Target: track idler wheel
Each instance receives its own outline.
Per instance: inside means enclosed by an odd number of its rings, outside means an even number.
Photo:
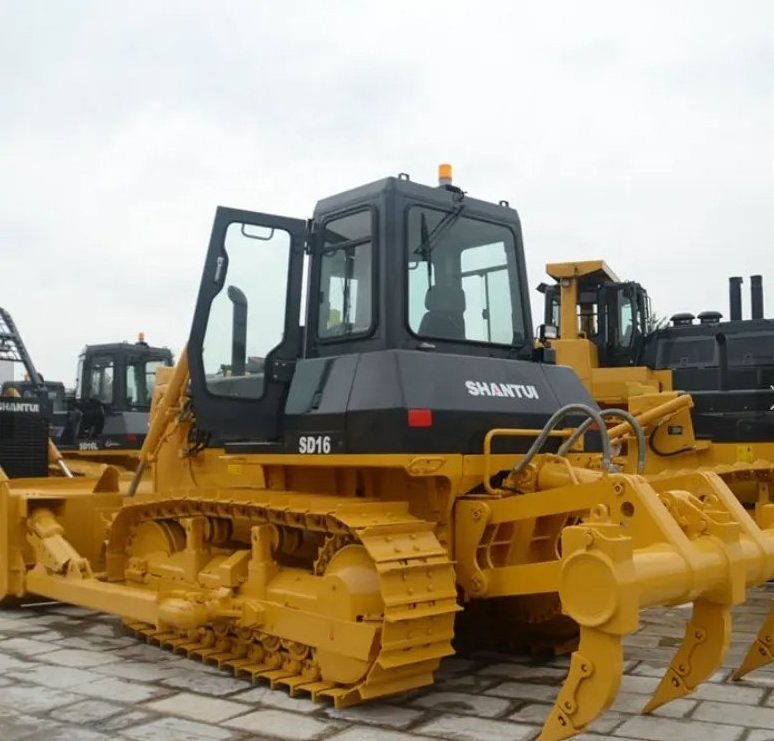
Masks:
[[[324,572],[324,582],[319,594],[321,611],[330,616],[353,622],[363,615],[381,616],[385,608],[380,591],[379,578],[374,563],[364,546],[357,544],[349,544],[337,551],[330,559]],[[348,685],[363,681],[376,655],[376,645],[368,661],[317,648],[316,657],[323,680]]]

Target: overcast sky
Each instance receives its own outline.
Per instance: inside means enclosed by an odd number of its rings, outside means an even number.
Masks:
[[[142,329],[150,341],[179,349],[187,336],[214,209],[219,204],[306,218],[318,198],[401,171],[433,185],[438,162],[453,162],[456,182],[475,197],[509,200],[521,213],[531,287],[543,280],[546,261],[604,258],[620,276],[646,284],[658,314],[716,308],[727,314],[727,276],[763,273],[768,317],[774,312],[774,6],[767,1],[625,2],[350,1],[262,2],[0,0],[0,232],[3,272],[0,304],[12,312],[42,373],[72,384],[78,351],[87,343],[132,339]],[[747,277],[743,305],[749,310]]]

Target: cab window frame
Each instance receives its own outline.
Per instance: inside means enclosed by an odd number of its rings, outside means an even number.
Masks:
[[[434,203],[416,201],[406,204],[403,210],[402,229],[404,246],[402,255],[404,296],[403,305],[403,324],[410,337],[420,342],[447,343],[480,348],[496,348],[500,350],[510,349],[515,352],[521,352],[530,345],[531,329],[527,325],[527,309],[525,302],[529,298],[523,289],[526,278],[519,273],[519,239],[511,224],[503,222],[481,215],[473,208],[463,208],[458,218],[481,222],[506,230],[510,237],[510,245],[504,242],[506,271],[509,266],[509,259],[512,260],[516,276],[515,285],[509,281],[512,306],[518,305],[520,315],[521,327],[513,327],[515,335],[520,328],[523,339],[522,344],[490,342],[472,339],[451,339],[420,334],[411,327],[410,306],[410,273],[409,269],[410,257],[410,214],[413,209],[436,211],[445,215],[453,212],[454,208],[446,208]],[[514,301],[513,284],[518,292],[518,301]],[[470,245],[467,249],[483,245]],[[460,250],[460,258],[465,250]],[[509,258],[508,249],[512,252]],[[465,272],[460,269],[461,275]]]
[[[121,364],[115,354],[111,352],[104,352],[90,356],[86,364],[86,385],[87,389],[86,394],[86,398],[91,398],[95,399],[105,406],[111,407],[117,404],[117,398],[120,399],[120,391],[116,384],[120,385],[122,380]],[[98,373],[102,382],[100,385],[104,385],[105,371],[109,368],[111,372],[110,385],[111,383],[110,397],[110,401],[105,401],[101,396],[97,394],[94,387],[95,373]],[[109,364],[104,364],[100,363],[105,359],[109,359]]]
[[[161,367],[170,367],[169,356],[149,354],[144,355],[140,354],[133,356],[127,354],[124,364],[124,389],[125,405],[129,411],[148,411],[151,407],[155,385],[156,370]],[[136,381],[136,368],[140,363],[143,367],[143,374],[145,378],[145,390],[147,399],[141,403],[136,398],[133,402],[129,401],[130,387],[137,392]],[[147,372],[150,364],[157,364],[152,373]]]
[[[312,280],[307,288],[306,301],[314,293],[317,300],[314,315],[314,327],[308,326],[306,332],[313,332],[315,343],[321,346],[366,339],[373,336],[379,324],[379,308],[380,302],[379,267],[378,210],[373,203],[355,205],[342,211],[325,214],[319,225],[319,231],[314,250],[315,266]],[[325,249],[325,234],[327,227],[331,222],[357,214],[366,212],[370,214],[370,242],[362,241],[354,247],[370,243],[371,261],[370,279],[371,283],[371,312],[370,323],[366,329],[346,334],[326,336],[320,333],[322,285],[323,277],[323,260],[328,250]]]
[[[213,305],[220,295],[227,294],[229,272],[233,255],[233,247],[230,253],[227,244],[231,227],[238,226],[241,237],[259,242],[272,242],[276,230],[288,235],[287,254],[286,271],[283,275],[283,284],[286,288],[284,295],[284,312],[281,322],[276,325],[282,329],[277,343],[267,350],[263,359],[265,364],[275,351],[286,343],[289,334],[293,329],[289,321],[290,303],[294,297],[287,289],[290,285],[290,272],[293,260],[293,233],[283,225],[266,225],[252,220],[258,213],[225,209],[231,213],[229,218],[224,221],[223,231],[219,238],[219,251],[215,271],[221,282],[220,287],[210,296],[202,322],[203,332],[198,351],[202,371],[203,389],[206,398],[220,402],[227,401],[243,403],[253,403],[260,402],[266,397],[269,386],[264,375],[260,396],[242,396],[223,392],[213,387],[212,378],[208,377],[204,357],[207,335],[211,320]],[[259,230],[256,234],[247,233],[244,228]],[[230,376],[230,378],[247,378],[250,374],[239,376]],[[270,213],[260,215],[274,217]],[[264,237],[263,230],[269,232]]]

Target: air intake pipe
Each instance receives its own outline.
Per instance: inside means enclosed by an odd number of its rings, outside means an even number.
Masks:
[[[764,319],[763,298],[762,275],[750,275],[751,291],[751,319]]]
[[[741,285],[743,281],[742,277],[737,276],[729,278],[729,293],[730,315],[730,320],[733,321],[741,320],[742,318]]]

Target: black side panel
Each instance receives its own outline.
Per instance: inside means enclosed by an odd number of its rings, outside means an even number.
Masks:
[[[540,429],[558,407],[573,402],[594,403],[573,371],[565,367],[545,366],[524,361],[394,350],[330,359],[303,360],[299,362],[288,398],[285,450],[298,453],[300,439],[306,436],[327,438],[326,447],[330,452],[373,453],[413,452],[420,453],[481,453],[485,434],[494,427],[524,427]],[[500,441],[501,450],[524,451],[532,441],[531,437]],[[429,412],[430,426],[411,426],[409,410],[420,411],[420,419]],[[325,452],[317,446],[311,452]]]
[[[346,408],[359,355],[347,355],[338,357],[305,359],[297,364],[284,412],[290,416],[294,416],[312,413],[320,415],[339,414]]]
[[[348,355],[339,357],[307,359],[298,362],[286,404],[285,433],[284,448],[290,452],[298,452],[300,437],[309,435],[324,436],[330,440],[331,452],[344,452],[348,450],[346,435],[346,411],[356,371],[361,355]]]
[[[695,405],[692,415],[697,436],[717,442],[738,443],[774,440],[774,319],[757,319],[663,328],[649,336],[643,351],[642,362],[652,368],[673,370],[673,387],[692,394]]]
[[[719,443],[737,443],[770,442],[774,441],[774,389],[767,390],[753,390],[713,392],[692,392],[694,407],[692,414],[695,431],[699,438],[709,439]]]
[[[204,431],[211,434],[214,442],[249,439],[276,440],[281,435],[282,419],[281,415],[294,366],[299,353],[301,331],[299,318],[306,223],[302,220],[218,207],[216,214],[198,297],[188,347],[188,352],[191,375],[191,389],[198,426]],[[227,229],[233,222],[269,229],[280,229],[289,233],[291,239],[288,278],[287,308],[285,317],[284,338],[265,358],[264,375],[264,394],[258,399],[233,396],[216,396],[208,392],[202,356],[202,349],[212,300],[227,284],[228,258],[224,244]]]
[[[648,337],[638,363],[656,369],[670,369],[683,372],[681,384],[682,390],[690,391],[694,386],[692,373],[696,373],[697,388],[719,388],[719,370],[725,361],[729,370],[729,388],[762,387],[774,382],[774,320],[762,319],[680,327],[670,327],[659,330]],[[705,372],[705,378],[697,372],[715,370],[715,383],[707,380],[711,373]],[[759,377],[750,376],[750,371],[758,372]],[[727,350],[721,351],[724,343]]]

